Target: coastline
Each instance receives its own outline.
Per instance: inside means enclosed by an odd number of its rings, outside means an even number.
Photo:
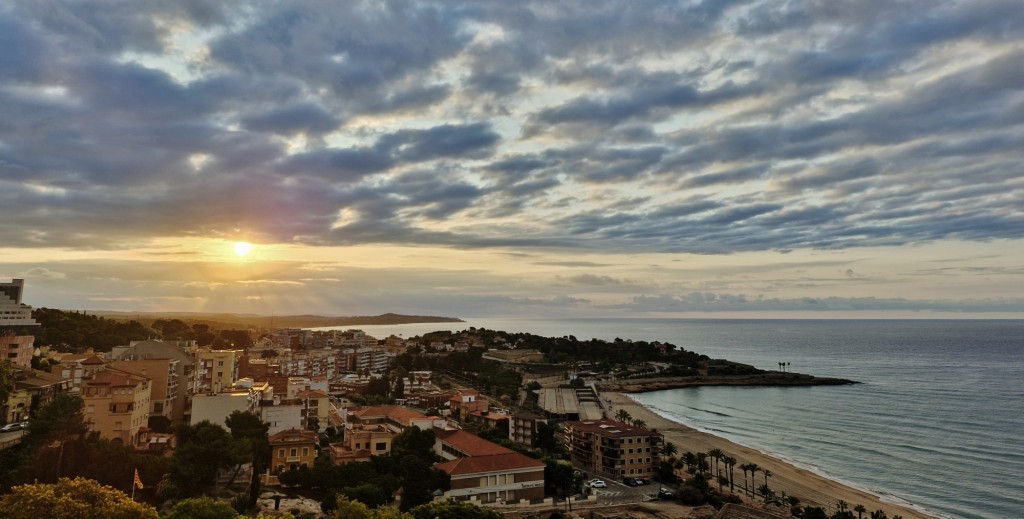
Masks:
[[[905,519],[941,519],[912,506],[892,502],[891,498],[878,495],[846,485],[757,450],[705,432],[697,430],[664,417],[633,400],[628,394],[618,392],[602,391],[601,396],[612,404],[611,413],[624,409],[633,417],[644,420],[649,428],[653,428],[664,434],[666,442],[671,442],[676,445],[680,455],[685,452],[704,452],[717,448],[737,458],[739,463],[753,463],[772,472],[768,485],[773,489],[800,498],[802,505],[822,506],[828,512],[830,506],[834,512],[838,500],[846,501],[851,509],[858,504],[863,504],[868,511],[883,510],[891,518],[895,515],[901,515]],[[742,481],[742,471],[736,471],[737,481]],[[759,474],[757,480],[762,483],[763,476]]]

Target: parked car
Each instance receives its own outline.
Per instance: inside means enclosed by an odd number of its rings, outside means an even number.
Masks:
[[[607,488],[607,486],[606,482],[600,479],[594,479],[590,481],[589,480],[589,485],[593,488]]]
[[[665,488],[661,488],[658,494],[658,498],[662,500],[670,500],[675,498],[674,492],[670,489]]]
[[[10,432],[22,430],[28,428],[28,421],[24,422],[16,422],[8,424],[0,428],[0,432]]]
[[[641,484],[637,478],[628,477],[623,479],[623,483],[629,486],[633,487],[638,486]]]

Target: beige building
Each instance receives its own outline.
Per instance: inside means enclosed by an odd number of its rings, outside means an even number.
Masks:
[[[597,420],[595,421],[573,421],[565,423],[565,436],[572,462],[588,472],[599,474],[612,478],[633,477],[650,477],[654,472],[654,468],[660,460],[659,453],[663,438],[662,434],[613,420]]]
[[[312,467],[317,455],[316,447],[318,442],[318,436],[316,432],[295,429],[291,429],[269,436],[269,442],[271,449],[271,459],[270,470],[276,474],[283,471],[296,470],[305,467]]]
[[[188,423],[189,403],[190,395],[195,389],[195,361],[187,352],[193,345],[193,341],[133,341],[127,346],[115,347],[110,355],[112,359],[125,361],[163,359],[175,361],[178,390],[178,396],[173,402],[173,407],[170,416],[173,423]]]
[[[123,371],[109,368],[98,372],[89,379],[83,381],[81,394],[84,404],[84,415],[91,431],[98,432],[101,438],[119,440],[127,445],[137,446],[139,437],[139,430],[147,425],[151,399],[152,384],[148,378]]]
[[[231,388],[238,378],[239,361],[244,353],[243,350],[214,350],[202,348],[195,351],[196,374],[196,393],[212,392],[216,393],[223,389]]]
[[[10,394],[6,402],[0,402],[0,415],[5,423],[21,422],[28,419],[31,413],[50,402],[56,394],[70,390],[70,382],[50,373],[19,366],[14,366],[13,373],[14,391]]]
[[[114,361],[110,364],[112,368],[150,378],[152,383],[151,406],[149,411],[151,416],[164,416],[176,423],[180,423],[180,417],[176,417],[173,412],[176,407],[176,401],[181,400],[180,408],[184,408],[185,392],[179,383],[179,361],[174,359],[137,359]]]

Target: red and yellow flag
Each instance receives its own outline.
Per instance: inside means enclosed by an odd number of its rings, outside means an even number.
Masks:
[[[135,468],[134,477],[134,483],[135,487],[139,489],[143,489],[145,487],[144,486],[139,476],[138,470],[136,469]]]

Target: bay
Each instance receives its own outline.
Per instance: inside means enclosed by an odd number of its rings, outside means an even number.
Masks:
[[[848,484],[918,506],[944,517],[971,519],[1003,519],[1024,517],[1024,320],[850,320],[624,319],[471,319],[464,323],[369,326],[359,327],[379,338],[395,332],[407,337],[442,329],[461,330],[472,326],[550,336],[574,335],[579,338],[661,340],[704,354],[775,370],[785,361],[790,371],[858,380],[858,385],[802,388],[690,388],[634,395],[639,402],[669,418],[775,455]]]

